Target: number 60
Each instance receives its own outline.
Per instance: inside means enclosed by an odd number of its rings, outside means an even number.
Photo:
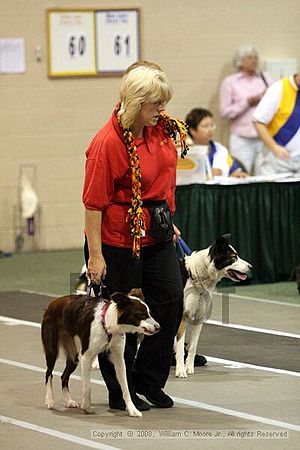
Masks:
[[[68,48],[69,54],[71,57],[75,57],[78,53],[79,56],[83,56],[85,52],[86,48],[86,39],[84,35],[80,35],[82,36],[79,36],[77,46],[76,43],[76,36],[71,36],[69,39]]]

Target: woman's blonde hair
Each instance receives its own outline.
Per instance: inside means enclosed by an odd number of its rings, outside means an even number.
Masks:
[[[172,89],[166,75],[157,64],[146,61],[140,61],[130,66],[123,77],[120,90],[120,108],[118,112],[118,116],[124,129],[128,129],[132,126],[141,108],[142,103],[149,101],[149,102],[153,103],[157,102],[168,103],[172,96]]]

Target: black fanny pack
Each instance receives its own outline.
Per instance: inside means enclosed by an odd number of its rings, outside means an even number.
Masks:
[[[172,239],[174,232],[172,218],[170,210],[168,205],[166,201],[144,201],[143,204],[148,210],[150,215],[150,228],[149,232],[150,236],[159,241],[168,241]]]

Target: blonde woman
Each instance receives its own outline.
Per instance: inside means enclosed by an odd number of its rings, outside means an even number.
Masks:
[[[229,146],[231,155],[243,165],[248,174],[253,174],[255,171],[255,163],[262,146],[262,143],[257,134],[252,122],[252,115],[256,106],[262,97],[267,87],[271,84],[272,80],[268,74],[258,70],[258,54],[253,45],[245,45],[238,48],[235,53],[233,60],[233,64],[237,72],[223,79],[220,90],[220,113],[223,118],[229,119],[230,123],[230,135]]]
[[[143,61],[134,64],[127,70],[122,80],[118,102],[109,120],[93,139],[86,153],[86,167],[83,200],[85,208],[85,227],[86,239],[85,252],[88,272],[93,283],[99,283],[103,280],[111,293],[117,291],[128,292],[133,288],[141,288],[152,314],[161,326],[161,331],[154,336],[144,338],[136,355],[136,339],[131,334],[127,336],[125,355],[128,381],[133,401],[139,410],[144,411],[151,407],[135,393],[143,394],[152,405],[164,408],[173,407],[173,401],[163,390],[168,377],[174,339],[182,312],[183,290],[174,244],[180,233],[173,224],[172,217],[175,210],[174,196],[176,180],[177,151],[172,139],[179,135],[182,142],[182,152],[186,153],[185,142],[186,130],[182,122],[169,117],[163,112],[172,95],[172,90],[166,75],[157,64]],[[100,354],[99,359],[100,369],[109,391],[109,404],[111,408],[125,410],[125,405],[113,368],[106,355]]]

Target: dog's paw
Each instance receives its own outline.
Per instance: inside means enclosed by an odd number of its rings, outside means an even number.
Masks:
[[[84,414],[95,414],[95,410],[94,410],[89,407],[83,408],[81,407],[82,410]]]
[[[186,373],[189,374],[194,374],[194,364],[192,363],[188,363],[187,361],[186,366]]]
[[[127,406],[128,414],[131,417],[142,417],[142,413],[132,404],[132,405]]]
[[[47,409],[52,410],[50,409],[54,409],[54,402],[48,402],[50,403],[46,403]]]
[[[68,408],[78,408],[79,406],[79,404],[74,400],[70,400],[66,402],[65,407]]]
[[[81,401],[81,405],[80,406],[82,411],[86,414],[95,414],[95,412],[92,408],[91,410],[91,404],[90,402],[85,400],[86,401]]]
[[[52,396],[48,395],[46,395],[45,402],[45,404],[49,410],[54,408],[54,398]]]
[[[184,367],[176,367],[175,376],[181,378],[186,378],[187,376],[187,375],[186,371]]]

